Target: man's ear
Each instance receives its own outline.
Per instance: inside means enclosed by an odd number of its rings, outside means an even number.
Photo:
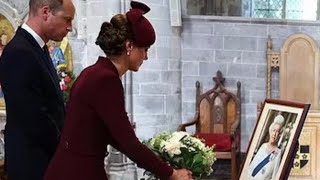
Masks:
[[[46,5],[42,7],[41,10],[41,14],[44,19],[47,20],[50,13],[50,9],[49,6]]]

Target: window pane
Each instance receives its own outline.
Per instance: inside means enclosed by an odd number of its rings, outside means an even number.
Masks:
[[[257,18],[264,18],[285,19],[308,20],[317,20],[318,0],[188,0],[182,2],[187,2],[186,6],[188,15],[202,15],[225,16],[237,16]]]

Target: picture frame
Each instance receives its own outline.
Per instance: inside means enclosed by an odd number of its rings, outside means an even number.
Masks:
[[[4,35],[6,36],[5,44],[3,44],[2,40],[4,40],[0,37],[0,42],[3,47],[1,47],[1,51],[0,56],[0,58],[4,47],[13,37],[15,33],[15,29],[13,25],[10,22],[4,15],[0,14],[0,36]],[[0,111],[4,111],[5,109],[5,103],[2,90],[1,87],[1,83],[0,85]]]
[[[288,177],[294,160],[298,145],[298,140],[310,106],[310,104],[305,104],[287,101],[271,99],[265,99],[262,110],[260,114],[254,130],[247,150],[246,157],[240,171],[239,176],[239,180],[249,180],[253,179],[266,180],[278,180],[287,179]]]

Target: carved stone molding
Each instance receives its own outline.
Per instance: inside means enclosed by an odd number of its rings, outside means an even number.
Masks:
[[[0,14],[1,14],[7,18],[15,29],[23,22],[23,20],[27,14],[28,12],[28,2],[26,1],[7,0],[0,0]]]

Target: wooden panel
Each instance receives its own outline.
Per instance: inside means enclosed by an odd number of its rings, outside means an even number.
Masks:
[[[234,123],[236,119],[236,111],[237,113],[236,105],[235,101],[232,99],[228,102],[227,109],[227,118],[228,122],[227,123],[227,129],[229,134],[231,129],[232,122],[233,123]]]
[[[315,41],[310,37],[306,35],[300,34],[291,36],[285,43],[281,50],[280,73],[280,99],[299,102],[312,104],[311,110],[316,110],[319,106],[318,96],[319,66],[319,50],[317,46]]]
[[[213,117],[212,122],[214,123],[213,132],[216,133],[224,133],[224,123],[226,122],[225,113],[225,108],[226,108],[223,103],[222,97],[218,96],[216,98],[212,99],[214,105],[213,112]]]
[[[298,149],[305,152],[298,151],[294,164],[295,166],[291,171],[289,178],[291,180],[316,180],[320,179],[320,150],[319,152],[320,146],[320,113],[309,113],[301,133],[299,140],[300,147],[303,146],[305,147],[304,151],[302,148]],[[309,148],[309,153],[307,153],[308,149],[305,148]]]
[[[203,133],[210,133],[211,131],[210,126],[211,128],[210,122],[211,124],[210,118],[211,120],[211,116],[210,112],[211,112],[210,104],[207,99],[203,99],[200,104],[200,118],[199,123],[200,123],[198,127],[200,128],[200,132]]]

